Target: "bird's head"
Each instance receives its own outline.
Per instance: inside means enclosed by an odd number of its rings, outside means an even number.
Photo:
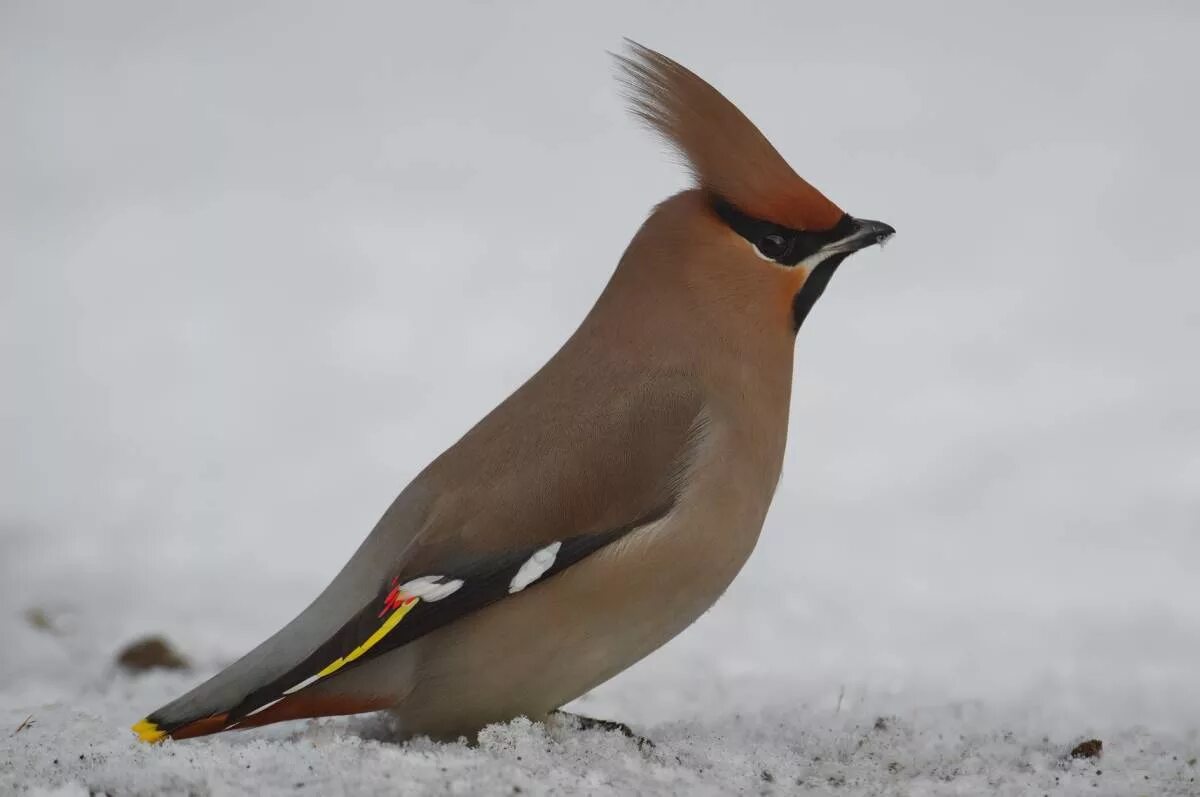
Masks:
[[[695,181],[695,189],[678,197],[680,209],[669,200],[657,212],[694,215],[688,226],[693,260],[719,278],[723,274],[743,297],[747,281],[760,282],[774,296],[785,295],[786,318],[780,320],[797,330],[841,261],[854,252],[886,240],[896,232],[889,224],[850,216],[797,174],[759,130],[737,107],[701,78],[673,60],[630,41],[627,54],[616,56],[633,113],[661,136],[682,156]],[[700,250],[720,253],[719,257],[696,257]],[[679,228],[677,217],[671,227]]]

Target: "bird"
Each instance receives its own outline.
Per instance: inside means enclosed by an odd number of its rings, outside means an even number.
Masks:
[[[615,67],[632,115],[672,147],[692,178],[687,187],[654,206],[634,235],[589,313],[549,361],[407,484],[332,582],[291,622],[228,668],[132,725],[140,741],[178,740],[294,719],[386,711],[399,736],[454,740],[522,715],[536,722],[624,670],[679,634],[719,599],[754,550],[781,474],[788,428],[796,336],[840,264],[853,252],[884,242],[896,232],[889,224],[851,216],[797,174],[750,119],[714,87],[672,59],[627,39]]]

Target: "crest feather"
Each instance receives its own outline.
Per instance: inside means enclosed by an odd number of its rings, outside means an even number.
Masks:
[[[844,212],[794,172],[770,142],[741,111],[707,82],[671,59],[626,38],[628,55],[615,55],[632,113],[671,144],[684,158],[698,185],[727,200],[746,214],[797,229],[822,230],[835,227]]]

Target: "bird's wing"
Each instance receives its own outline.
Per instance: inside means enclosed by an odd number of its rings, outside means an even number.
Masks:
[[[572,411],[544,405],[518,391],[434,463],[402,494],[355,556],[318,600],[283,630],[227,670],[134,726],[141,739],[182,738],[287,719],[379,709],[387,703],[350,697],[331,701],[310,688],[558,573],[637,528],[653,523],[670,509],[696,440],[704,433],[699,393],[684,385],[666,383],[656,390],[632,390]],[[343,607],[330,616],[334,598]]]
[[[234,728],[290,698],[327,679],[350,670],[486,606],[551,577],[635,529],[649,525],[664,516],[671,508],[667,505],[653,515],[607,532],[569,537],[535,549],[525,548],[486,558],[451,571],[421,576],[401,582],[401,576],[393,576],[375,597],[312,654],[278,678],[254,690],[224,716],[222,729]]]

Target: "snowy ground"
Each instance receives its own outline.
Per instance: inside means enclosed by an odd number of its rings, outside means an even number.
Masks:
[[[1193,4],[857,4],[689,7],[601,4],[586,12],[557,5],[423,9],[419,20],[398,5],[43,4],[0,9],[0,374],[0,793],[457,793],[1200,794],[1200,309],[1200,251],[1198,7]],[[680,174],[622,114],[603,54],[627,34],[690,64],[735,98],[800,171],[850,211],[897,226],[895,245],[854,258],[816,308],[798,346],[793,425],[785,472],[758,551],[724,600],[675,642],[579,702],[574,710],[625,721],[656,743],[644,752],[620,735],[517,723],[487,731],[477,747],[393,743],[379,718],[321,721],[151,748],[134,743],[127,725],[246,650],[293,615],[326,581],[408,478],[539,365],[578,323],[649,205],[680,186]],[[125,642],[163,632],[195,663],[193,672],[126,676],[112,662]],[[1069,760],[1074,744],[1103,739],[1101,759]]]

